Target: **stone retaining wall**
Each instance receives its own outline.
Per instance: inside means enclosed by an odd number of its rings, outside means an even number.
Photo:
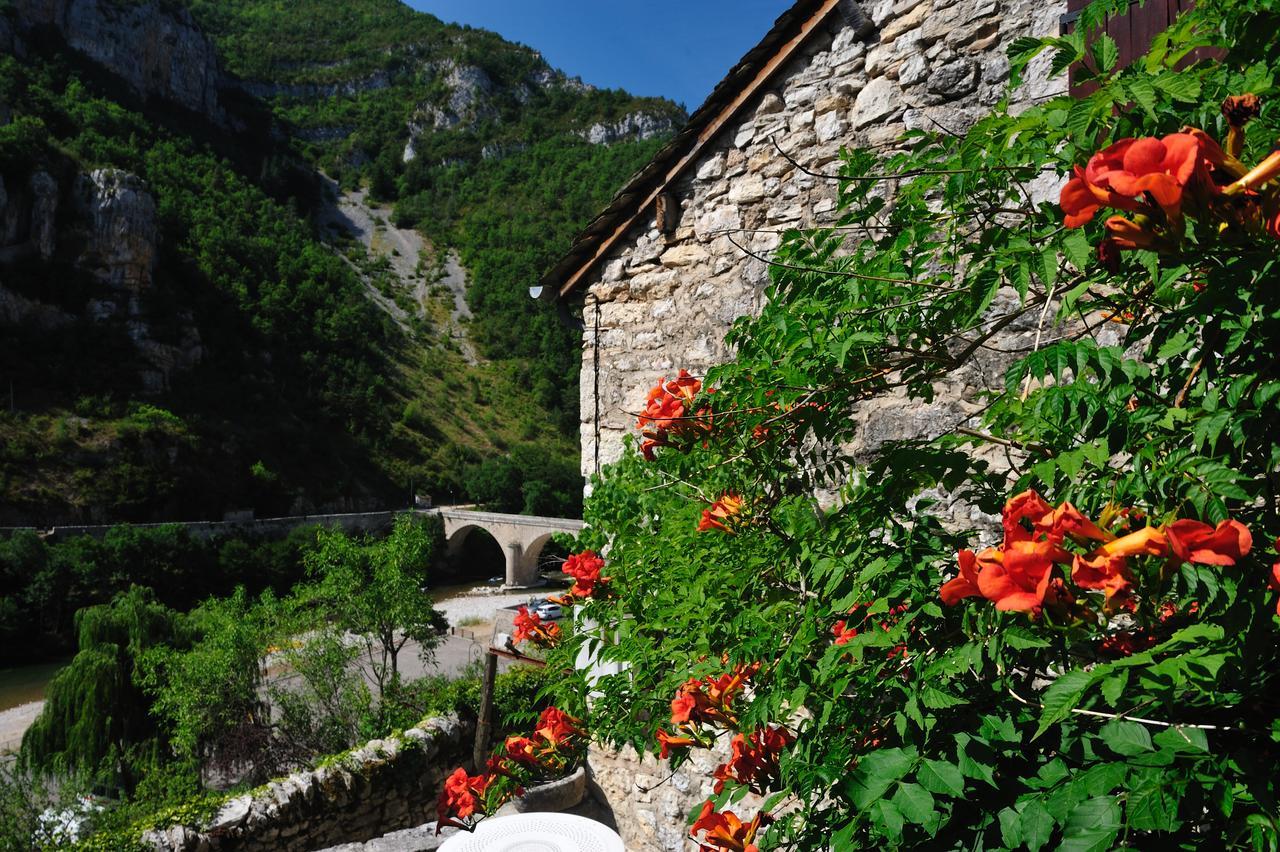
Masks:
[[[306,852],[340,844],[365,841],[394,831],[419,826],[434,819],[436,802],[445,778],[454,768],[470,759],[475,726],[452,717],[429,719],[397,736],[372,742],[312,771],[301,771],[226,802],[207,825],[169,827],[144,834],[142,842],[160,852]]]

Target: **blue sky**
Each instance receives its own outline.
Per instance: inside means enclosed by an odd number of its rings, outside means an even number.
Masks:
[[[444,20],[485,28],[537,49],[554,66],[599,87],[623,88],[637,95],[662,95],[695,109],[738,59],[761,39],[776,18],[792,4],[792,0],[406,0],[410,6],[431,13]]]

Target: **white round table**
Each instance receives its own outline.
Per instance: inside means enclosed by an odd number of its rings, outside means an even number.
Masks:
[[[438,852],[626,852],[619,835],[604,825],[580,816],[557,813],[530,813],[488,818],[480,823],[474,833],[460,832],[441,845]]]

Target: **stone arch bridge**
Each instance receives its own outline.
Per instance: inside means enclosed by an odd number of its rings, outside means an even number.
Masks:
[[[538,560],[544,547],[555,533],[577,534],[585,526],[581,520],[503,514],[442,507],[430,511],[442,517],[449,555],[457,555],[469,534],[476,529],[482,529],[494,538],[503,549],[506,561],[505,582],[508,587],[529,587],[539,583]]]

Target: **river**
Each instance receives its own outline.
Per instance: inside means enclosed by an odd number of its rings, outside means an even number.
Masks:
[[[0,669],[0,712],[31,702],[43,700],[46,687],[52,678],[68,662],[64,660],[55,662],[24,666],[14,668]]]

